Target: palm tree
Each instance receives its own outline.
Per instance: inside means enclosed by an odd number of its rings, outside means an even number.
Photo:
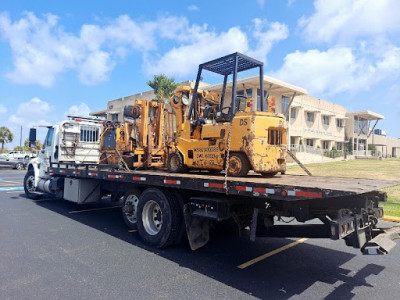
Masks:
[[[170,78],[163,74],[159,74],[161,75],[154,75],[153,80],[150,80],[146,83],[152,88],[153,88],[156,95],[157,101],[160,102],[165,99],[169,98],[173,95],[175,90],[179,85],[173,78]]]
[[[0,128],[0,142],[2,145],[1,150],[2,148],[2,152],[4,151],[4,147],[6,143],[9,143],[13,141],[14,136],[10,129],[4,126],[3,126],[1,127]]]

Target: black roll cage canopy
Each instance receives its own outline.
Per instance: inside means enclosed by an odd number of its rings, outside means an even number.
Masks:
[[[198,71],[189,111],[186,119],[190,119],[193,111],[198,89],[201,78],[202,70],[204,69],[224,76],[224,79],[220,104],[222,105],[224,99],[228,76],[232,74],[233,75],[232,84],[232,99],[231,106],[229,109],[228,116],[229,120],[232,120],[235,113],[236,87],[237,89],[237,73],[255,68],[259,68],[260,94],[262,98],[264,94],[263,77],[263,63],[238,52],[236,52],[199,65]],[[261,101],[261,111],[264,111],[263,102],[265,101]]]

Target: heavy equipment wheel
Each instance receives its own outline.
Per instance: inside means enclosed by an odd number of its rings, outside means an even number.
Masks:
[[[245,154],[243,153],[231,153],[229,158],[228,165],[228,175],[231,176],[237,177],[246,176],[250,169],[250,164]]]
[[[17,163],[15,166],[15,169],[20,170],[22,170],[24,167],[25,166],[21,163]]]
[[[188,169],[186,165],[184,165],[184,161],[182,155],[178,152],[173,152],[175,153],[171,153],[168,158],[167,165],[169,171],[175,173],[183,173],[188,171]]]
[[[266,178],[270,178],[275,176],[278,172],[264,172],[260,174],[262,175],[262,176]]]
[[[174,244],[178,241],[182,232],[183,220],[183,215],[182,210],[177,200],[169,191],[156,188],[149,188],[140,195],[137,213],[137,226],[139,235],[145,244],[159,248]]]
[[[132,189],[128,191],[124,195],[123,199],[122,208],[122,216],[125,223],[128,227],[132,229],[136,229],[137,227],[137,208],[141,192],[136,189]]]
[[[34,200],[39,198],[40,196],[34,192],[36,191],[35,182],[34,172],[31,168],[31,170],[28,170],[24,178],[24,191],[27,197],[27,198],[32,199]]]

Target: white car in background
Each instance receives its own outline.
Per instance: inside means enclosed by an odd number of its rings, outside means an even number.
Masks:
[[[36,156],[34,153],[21,151],[10,151],[10,152],[3,154],[0,155],[0,158],[5,160],[7,161],[15,159],[28,159],[32,158]]]

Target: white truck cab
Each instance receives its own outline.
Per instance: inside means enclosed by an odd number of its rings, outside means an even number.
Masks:
[[[47,126],[47,134],[43,144],[43,148],[39,153],[37,157],[29,161],[27,168],[27,172],[24,179],[24,187],[26,194],[31,196],[40,195],[40,191],[48,193],[53,193],[57,188],[57,182],[51,178],[47,171],[51,163],[86,164],[94,164],[98,163],[100,155],[100,134],[103,121],[95,118],[85,118],[70,116],[70,120],[64,120],[59,124],[52,126]],[[29,138],[30,147],[35,146],[36,136],[36,128],[31,128]]]

